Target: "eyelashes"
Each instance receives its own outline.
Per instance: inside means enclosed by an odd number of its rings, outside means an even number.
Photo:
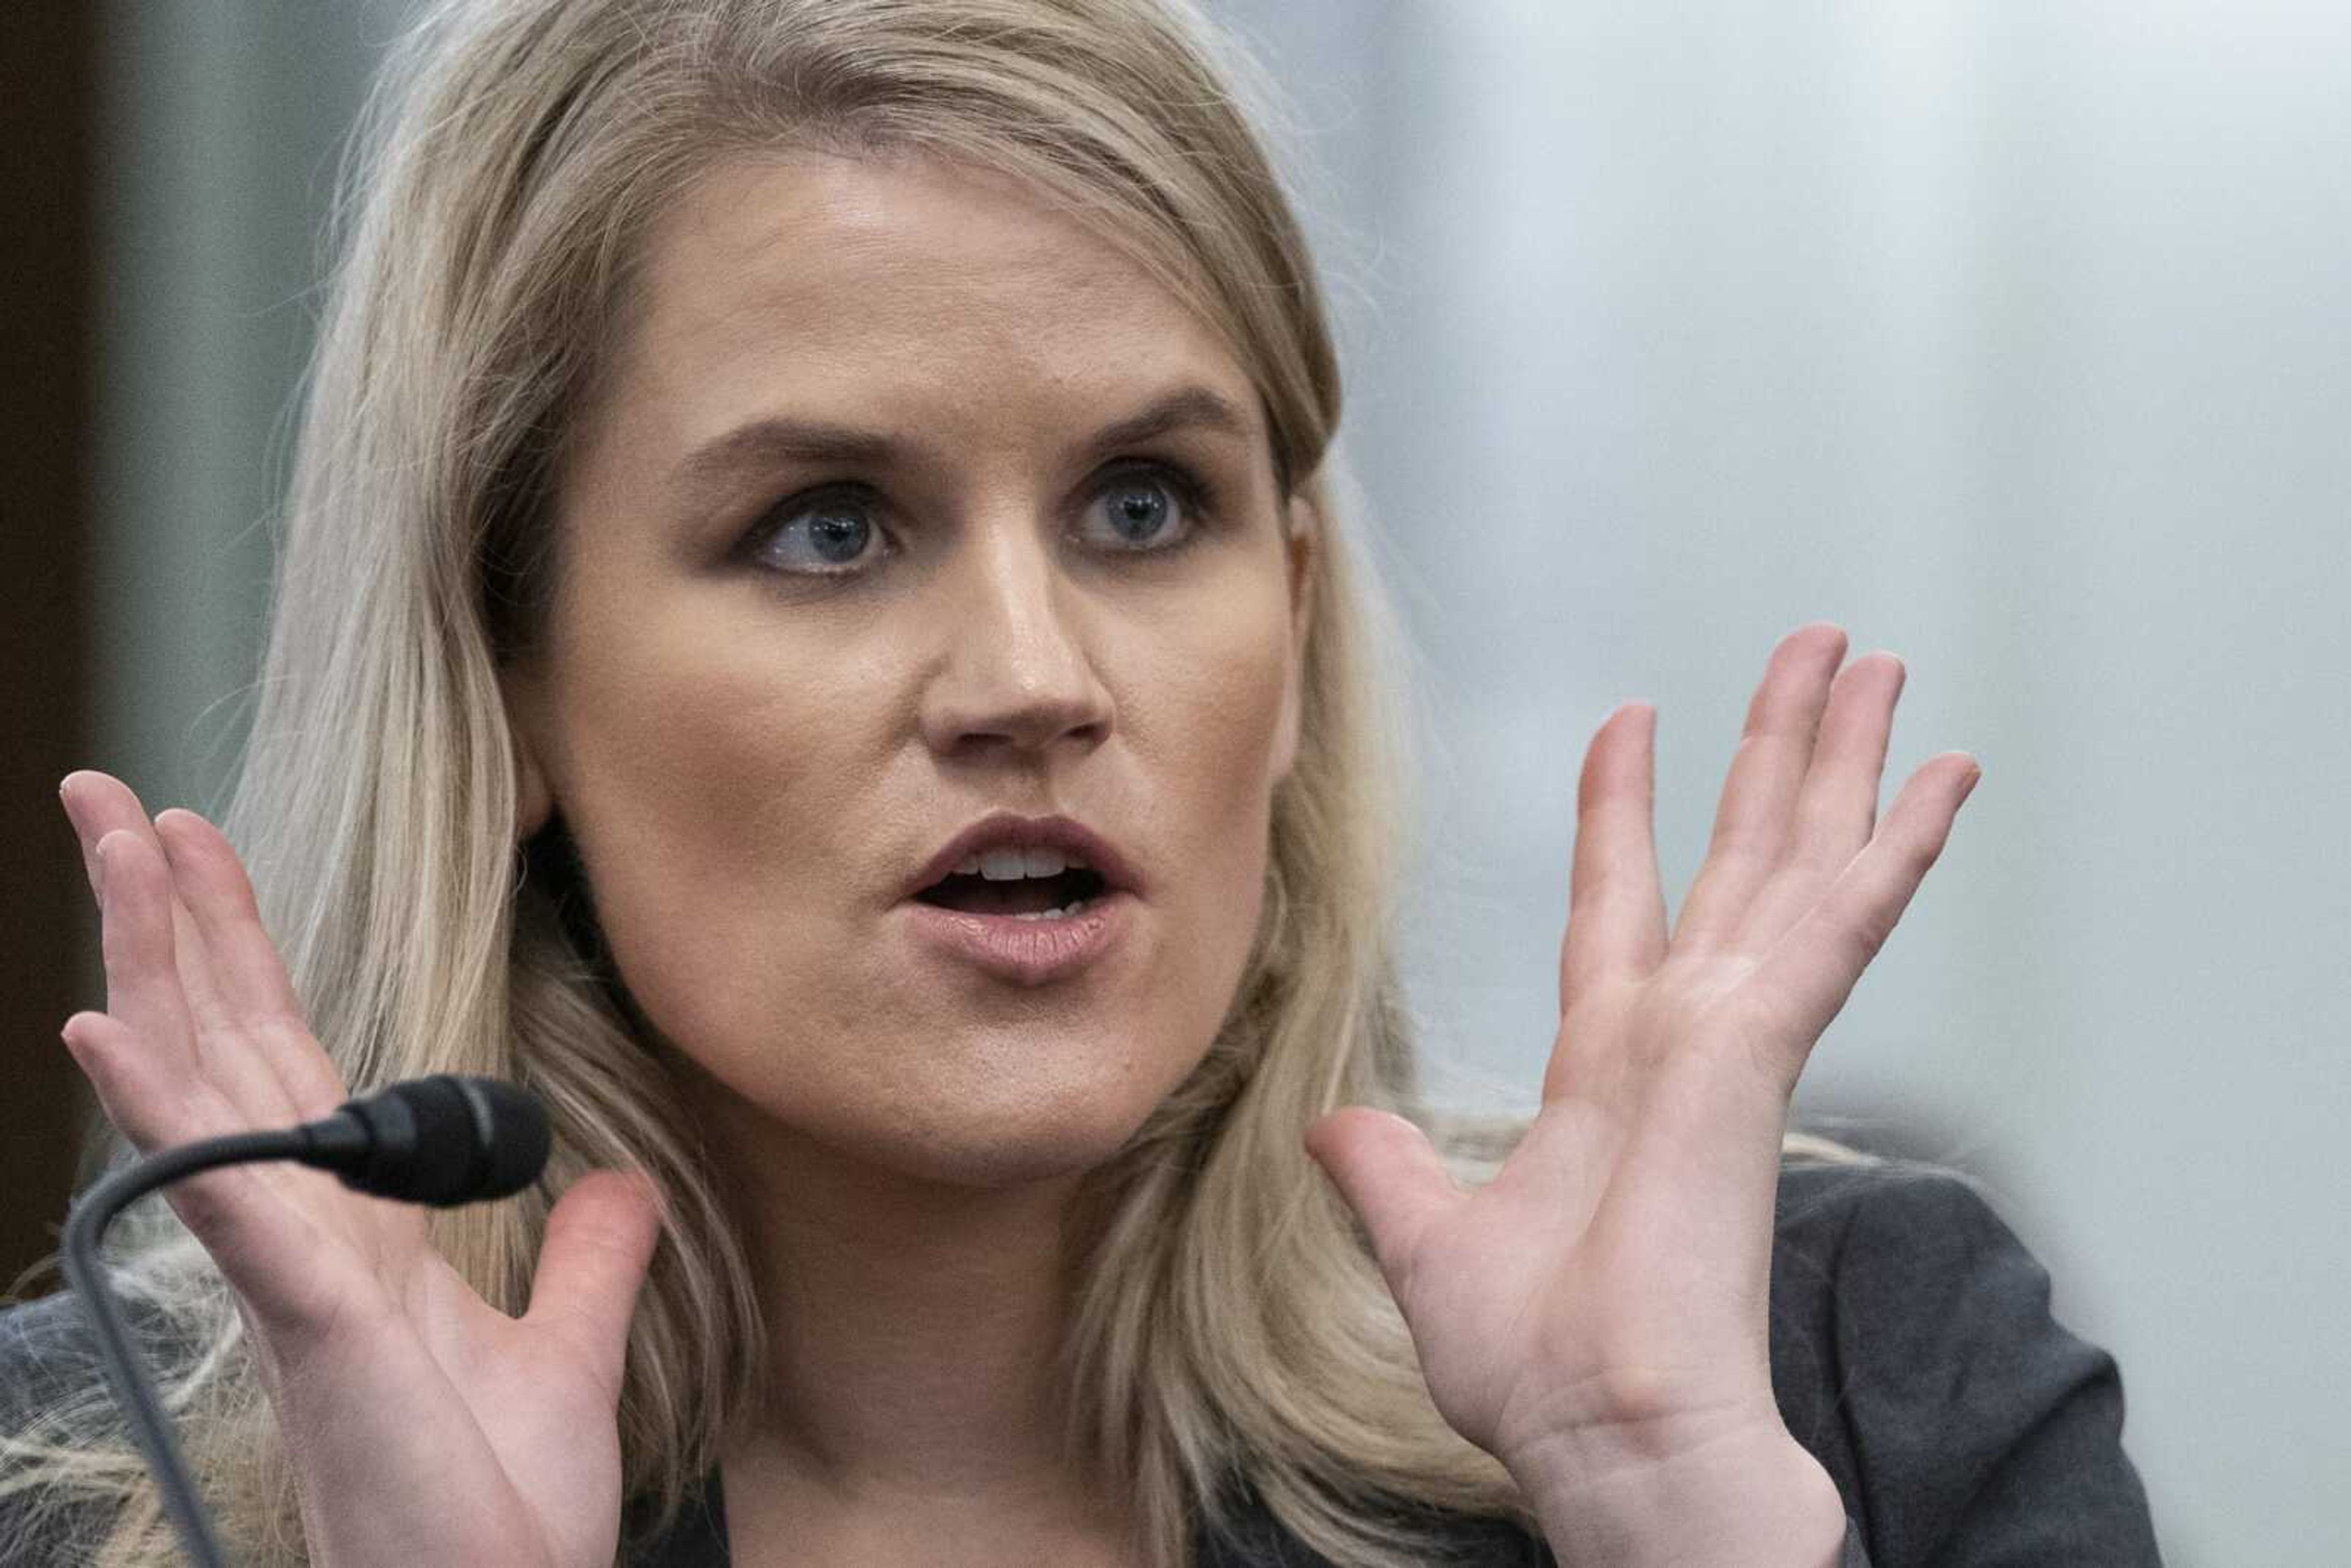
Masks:
[[[764,570],[798,578],[860,577],[904,550],[880,520],[889,505],[872,486],[851,480],[817,486],[783,499],[763,512],[737,547],[742,559]],[[1084,522],[1091,525],[1109,508],[1108,528],[1083,528],[1095,553],[1115,557],[1163,557],[1183,552],[1222,517],[1219,493],[1214,483],[1182,463],[1155,459],[1123,463],[1100,476],[1088,495]],[[1175,504],[1138,515],[1123,505],[1156,489]],[[1159,518],[1149,536],[1128,535],[1123,525],[1153,522]]]

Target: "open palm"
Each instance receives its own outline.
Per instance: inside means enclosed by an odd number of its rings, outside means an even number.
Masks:
[[[610,1564],[618,1536],[621,1476],[616,1414],[628,1321],[659,1230],[654,1199],[643,1179],[602,1171],[575,1183],[551,1214],[527,1314],[515,1319],[487,1304],[430,1244],[423,1209],[353,1192],[326,1173],[276,1164],[225,1167],[182,1180],[166,1197],[233,1288],[299,1481],[310,1561],[344,1567],[378,1563]],[[235,850],[213,825],[188,810],[165,810],[151,822],[133,791],[108,774],[70,774],[61,789],[101,910],[108,1007],[70,1018],[62,1035],[112,1123],[141,1154],[214,1136],[319,1119],[350,1097],[345,1082],[308,1030]]]
[[[1731,1455],[1785,1439],[1770,1384],[1768,1295],[1780,1145],[1794,1086],[1811,1051],[1889,934],[1938,855],[1979,769],[1965,753],[1944,753],[1920,767],[1877,824],[1877,793],[1904,667],[1889,654],[1840,667],[1847,641],[1840,628],[1815,623],[1792,632],[1774,649],[1732,765],[1706,862],[1669,939],[1654,847],[1654,713],[1620,708],[1595,736],[1582,771],[1569,915],[1560,969],[1561,1019],[1533,1124],[1493,1181],[1464,1193],[1415,1125],[1364,1106],[1339,1110],[1309,1129],[1307,1145],[1362,1219],[1416,1343],[1433,1398],[1449,1425],[1522,1473],[1674,1464],[1709,1451]]]

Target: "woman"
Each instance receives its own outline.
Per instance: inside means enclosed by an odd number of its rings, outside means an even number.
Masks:
[[[136,1149],[321,1115],[360,1089],[441,1070],[515,1077],[548,1102],[558,1131],[547,1196],[442,1214],[360,1199],[315,1172],[250,1169],[186,1181],[121,1270],[176,1387],[183,1439],[241,1562],[1272,1563],[1775,1562],[2151,1561],[2111,1362],[2047,1320],[2044,1277],[1963,1186],[1885,1179],[1783,1131],[1802,1061],[1939,852],[1976,768],[1960,752],[1934,758],[1876,815],[1900,664],[1808,625],[1775,650],[1750,715],[1707,865],[1669,937],[1649,834],[1652,713],[1620,708],[1585,759],[1556,1041],[1538,1116],[1499,1151],[1424,1134],[1391,955],[1384,695],[1330,448],[1340,388],[1311,261],[1228,83],[1249,70],[1196,16],[1153,0],[455,0],[433,7],[385,72],[311,388],[256,733],[225,831],[84,771],[63,792],[102,907],[109,1002],[63,1030],[115,1126]],[[63,1561],[170,1562],[156,1502],[79,1364],[77,1318],[53,1302],[16,1312],[15,1508]]]

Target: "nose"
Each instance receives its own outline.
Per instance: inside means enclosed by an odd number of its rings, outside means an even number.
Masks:
[[[947,575],[953,589],[942,605],[944,653],[924,694],[920,721],[925,742],[940,757],[970,756],[997,751],[1041,755],[1063,741],[1081,750],[1099,744],[1110,730],[1113,706],[1088,649],[1075,593],[1031,524],[975,528]]]

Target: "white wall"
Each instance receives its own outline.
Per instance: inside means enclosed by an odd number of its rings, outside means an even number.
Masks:
[[[1582,748],[1612,706],[1639,697],[1660,707],[1658,831],[1672,904],[1695,876],[1746,702],[1775,639],[1817,618],[1908,663],[1885,798],[1928,756],[1966,748],[1986,769],[1941,862],[1813,1060],[1798,1110],[1865,1118],[1856,1137],[1968,1165],[2055,1273],[2058,1315],[2120,1356],[2137,1458],[2175,1565],[2351,1562],[2345,1218],[2351,1103],[2351,831],[2346,831],[2351,355],[2351,11],[2318,4],[1577,5],[1560,0],[1228,0],[1298,97],[1323,175],[1313,221],[1337,280],[1352,396],[1346,426],[1425,669],[1430,820],[1412,967],[1452,1097],[1533,1098],[1550,1019]],[[404,5],[107,0],[116,92],[106,355],[107,755],[155,805],[212,802],[233,753],[259,626],[267,545],[332,154],[371,56]]]
[[[290,458],[299,378],[315,324],[321,237],[338,151],[379,49],[409,10],[407,0],[101,0],[105,63],[99,203],[99,657],[100,766],[126,779],[152,811],[175,803],[209,810],[223,802],[246,723],[246,689],[258,658],[271,559],[269,527]]]

